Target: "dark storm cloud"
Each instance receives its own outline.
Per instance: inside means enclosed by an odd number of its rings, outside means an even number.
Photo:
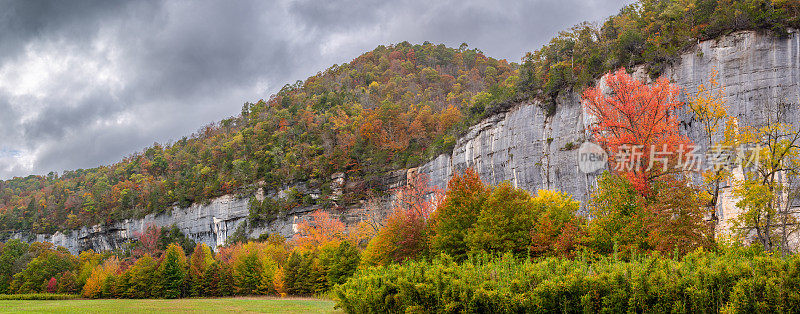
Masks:
[[[4,58],[18,54],[24,50],[25,45],[38,38],[64,38],[74,43],[83,43],[91,41],[101,27],[104,21],[126,10],[129,5],[111,1],[100,0],[92,1],[51,1],[25,0],[23,1],[0,1],[0,28],[2,36],[0,43],[0,55]],[[143,5],[144,1],[138,4]]]
[[[407,41],[416,43],[426,41],[454,46],[466,42],[491,56],[518,62],[525,52],[539,48],[559,31],[585,20],[599,20],[618,11],[626,0],[439,1],[298,1],[189,1],[145,2],[88,1],[78,2],[52,1],[0,1],[0,173],[0,177],[91,167],[111,163],[156,141],[162,142],[188,135],[203,125],[237,113],[242,103],[268,97],[286,83],[305,78],[334,64],[346,62],[378,45]]]

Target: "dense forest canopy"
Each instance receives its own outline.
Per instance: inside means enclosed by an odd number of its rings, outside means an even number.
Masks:
[[[229,193],[246,193],[256,188],[279,189],[300,181],[321,193],[318,199],[298,195],[282,207],[324,202],[328,199],[330,175],[336,172],[346,172],[351,183],[343,202],[359,199],[378,186],[379,176],[389,170],[416,166],[453,146],[460,132],[492,112],[523,99],[538,100],[551,111],[560,92],[580,90],[602,75],[616,68],[645,64],[650,74],[656,77],[684,51],[699,41],[741,30],[764,30],[780,36],[800,27],[800,2],[793,0],[642,0],[625,8],[599,25],[582,23],[562,33],[541,49],[526,55],[521,66],[484,56],[480,51],[463,45],[457,49],[426,43],[416,46],[405,42],[396,45],[380,46],[346,64],[336,65],[303,81],[288,85],[267,100],[244,104],[241,114],[204,127],[194,134],[169,144],[155,144],[113,165],[0,181],[0,230],[25,230],[35,232],[50,232],[168,210],[173,205],[184,206]]]

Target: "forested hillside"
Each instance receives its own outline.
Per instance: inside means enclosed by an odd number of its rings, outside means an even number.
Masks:
[[[759,30],[781,36],[800,27],[800,2],[793,0],[642,0],[625,8],[599,25],[582,23],[562,33],[540,49],[525,56],[521,66],[484,56],[479,50],[430,44],[414,45],[407,43],[379,47],[346,64],[336,65],[308,79],[287,86],[267,100],[244,104],[241,114],[204,127],[192,135],[168,144],[158,143],[109,166],[0,181],[0,230],[19,230],[49,232],[167,210],[173,205],[185,206],[225,194],[249,192],[260,186],[275,190],[300,181],[321,194],[319,198],[296,194],[270,211],[318,203],[328,208],[330,175],[336,172],[346,172],[350,183],[340,205],[360,199],[379,186],[380,175],[391,170],[413,167],[453,146],[458,134],[481,118],[525,98],[537,101],[551,111],[560,93],[579,91],[610,70],[644,64],[652,76],[658,76],[680,53],[700,41],[740,30]]]
[[[375,186],[375,176],[390,170],[416,166],[428,157],[453,145],[459,131],[481,118],[488,107],[499,98],[506,99],[514,95],[517,65],[484,56],[480,51],[463,45],[457,49],[426,43],[417,46],[404,42],[393,46],[380,46],[346,64],[336,65],[301,82],[286,86],[267,100],[244,104],[241,115],[202,127],[197,133],[168,144],[156,144],[117,163],[109,166],[0,181],[0,229],[47,232],[105,222],[167,210],[172,205],[185,206],[225,194],[246,192],[262,186],[271,189],[302,181],[321,192],[320,202],[328,200],[330,175],[335,172],[347,172],[349,180],[357,184],[345,194],[350,200],[362,196]],[[285,209],[318,201],[306,195],[297,195],[289,202],[280,206]]]

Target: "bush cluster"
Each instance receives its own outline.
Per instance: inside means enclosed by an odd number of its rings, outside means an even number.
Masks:
[[[625,261],[616,259],[612,256],[598,257],[583,256],[573,260],[553,257],[534,260],[516,258],[509,254],[499,257],[473,257],[459,264],[444,254],[430,261],[415,261],[360,270],[350,281],[336,288],[339,307],[351,313],[453,312],[551,313],[600,312],[620,313],[625,312],[671,312],[688,313],[729,312],[747,313],[760,312],[796,312],[800,310],[800,257],[784,258],[749,249],[737,248],[726,248],[714,253],[700,249],[679,259],[656,256],[644,256]]]

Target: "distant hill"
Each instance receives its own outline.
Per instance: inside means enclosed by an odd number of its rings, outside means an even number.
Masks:
[[[108,222],[166,210],[173,204],[184,206],[222,195],[250,191],[257,187],[278,188],[300,180],[321,191],[320,201],[328,200],[330,175],[336,172],[347,172],[350,179],[362,182],[356,189],[350,189],[346,199],[355,200],[375,187],[370,181],[373,176],[390,170],[414,166],[452,146],[458,133],[482,117],[489,104],[514,97],[518,65],[484,56],[478,49],[469,49],[464,45],[457,49],[426,43],[417,46],[404,42],[396,45],[378,47],[345,64],[333,66],[301,82],[285,86],[267,100],[244,104],[241,115],[205,126],[196,133],[169,144],[156,144],[113,165],[65,172],[0,181],[0,229],[46,233],[87,225]],[[299,194],[291,203],[281,205],[287,208],[316,201]]]

